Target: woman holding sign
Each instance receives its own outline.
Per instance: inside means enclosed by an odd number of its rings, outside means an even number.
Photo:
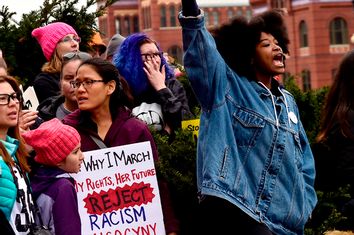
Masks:
[[[148,141],[150,142],[155,161],[158,159],[158,155],[154,140],[146,124],[138,119],[132,116],[131,112],[127,107],[130,103],[129,95],[126,90],[122,88],[119,72],[112,63],[99,58],[94,58],[85,61],[79,66],[75,80],[71,82],[75,92],[78,103],[79,109],[68,115],[63,120],[63,122],[76,128],[80,134],[81,138],[81,147],[82,151],[96,150],[101,148],[112,147]],[[171,206],[167,204],[168,200],[168,192],[164,184],[160,184],[159,186],[167,234],[177,234],[172,232],[178,231],[178,225],[171,210]]]

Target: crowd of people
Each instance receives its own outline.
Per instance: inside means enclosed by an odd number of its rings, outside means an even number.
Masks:
[[[33,30],[31,35],[36,38],[47,60],[38,76],[34,79],[33,84],[39,103],[36,111],[22,110],[22,98],[17,81],[10,76],[3,76],[0,84],[4,84],[1,90],[0,99],[1,106],[4,110],[1,127],[2,164],[1,186],[8,187],[0,196],[2,213],[3,228],[15,234],[32,234],[39,225],[45,225],[52,234],[82,234],[75,188],[70,173],[78,173],[83,157],[82,151],[87,151],[148,141],[151,145],[154,160],[158,161],[158,152],[150,129],[153,125],[138,118],[131,112],[136,99],[126,80],[111,61],[125,38],[118,34],[113,36],[108,45],[103,47],[96,34],[92,41],[90,51],[82,52],[79,48],[80,38],[73,27],[63,22],[55,22]],[[177,97],[166,86],[157,88],[156,92],[164,93],[154,103],[169,111],[158,117],[164,120],[169,115],[174,115],[179,122],[172,128],[178,128],[182,119],[182,107],[188,112],[189,108],[179,104],[186,101],[185,94],[180,84],[180,93]],[[179,231],[179,222],[174,212],[171,202],[167,180],[158,175],[158,181],[165,229],[167,235],[176,235]],[[141,65],[145,61],[153,62],[162,66],[169,71],[168,65],[162,56],[144,59],[140,55]],[[144,72],[141,66],[140,81],[156,76]],[[173,74],[169,74],[168,79],[177,81]],[[165,78],[158,77],[159,81],[165,83]],[[37,207],[42,220],[38,221]]]
[[[337,75],[326,99],[318,142],[322,147],[312,148],[306,135],[294,97],[279,83],[278,76],[284,74],[289,42],[283,11],[275,9],[254,16],[250,21],[238,16],[228,23],[208,31],[205,25],[203,11],[199,9],[196,0],[182,0],[182,10],[179,15],[182,31],[184,51],[184,64],[188,78],[201,108],[200,123],[196,161],[197,165],[196,173],[199,204],[198,215],[195,222],[198,234],[228,234],[265,235],[293,235],[304,234],[305,226],[317,204],[316,188],[327,190],[330,181],[330,190],[335,190],[344,185],[354,183],[354,159],[351,155],[354,148],[353,114],[351,85],[354,72],[354,52],[348,53],[340,64]],[[72,26],[62,22],[55,22],[32,30],[32,36],[37,40],[47,61],[33,81],[33,86],[40,104],[36,111],[23,110],[23,99],[19,82],[8,74],[5,59],[0,57],[0,234],[34,234],[42,224],[51,235],[82,234],[82,229],[74,180],[70,174],[79,172],[84,158],[83,152],[149,141],[154,161],[159,161],[159,155],[151,129],[167,136],[171,144],[183,120],[193,118],[185,89],[167,60],[158,43],[144,33],[133,33],[126,38],[116,33],[106,46],[96,31],[87,52],[80,51],[80,37]],[[168,235],[180,235],[180,223],[174,211],[167,179],[157,174],[165,232]],[[338,210],[344,211],[350,222],[342,228],[354,231],[354,188],[350,188],[351,200],[344,202]],[[333,176],[330,180],[326,171],[329,166],[334,167]],[[319,158],[326,151],[326,162]]]

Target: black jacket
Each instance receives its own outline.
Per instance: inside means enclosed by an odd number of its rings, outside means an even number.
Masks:
[[[40,103],[49,97],[54,96],[56,96],[60,94],[60,73],[41,73],[36,76],[36,77],[33,83],[33,86],[36,93],[39,103]]]
[[[188,101],[183,85],[178,80],[173,78],[173,79],[166,80],[166,88],[156,92],[152,87],[137,97],[134,97],[134,107],[140,106],[143,102],[148,103],[156,103],[161,105],[161,109],[163,114],[163,121],[170,126],[173,131],[181,127],[181,121],[186,118],[193,116],[189,108]]]
[[[65,97],[61,95],[57,96],[52,96],[46,99],[42,102],[41,102],[37,108],[39,117],[40,117],[45,121],[47,121],[51,119],[56,117],[56,112],[59,106],[64,103],[65,99]]]
[[[335,190],[349,184],[354,186],[354,139],[348,136],[344,136],[340,128],[339,123],[335,123],[331,129],[325,142],[313,144],[312,148],[315,159],[316,169],[316,178],[315,185],[316,189],[325,191],[330,190]],[[351,132],[354,136],[354,110],[350,114],[350,120]],[[354,189],[352,189],[351,195],[354,199]]]
[[[6,218],[3,212],[0,209],[0,234],[9,235],[15,235],[15,234],[10,224],[9,225],[9,221]]]

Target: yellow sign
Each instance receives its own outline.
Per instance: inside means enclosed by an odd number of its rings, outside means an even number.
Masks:
[[[193,136],[197,138],[198,136],[200,123],[200,119],[193,119],[191,120],[186,120],[182,121],[182,129],[183,129],[193,132]]]

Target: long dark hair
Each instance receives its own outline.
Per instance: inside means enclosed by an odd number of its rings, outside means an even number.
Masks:
[[[338,123],[341,131],[343,135],[354,140],[354,136],[351,132],[352,129],[350,125],[349,116],[349,111],[354,108],[354,91],[353,93],[354,85],[354,50],[352,50],[343,57],[341,61],[333,83],[326,98],[325,106],[322,112],[321,128],[317,140],[320,142],[326,140],[332,127],[333,127],[335,123]]]
[[[14,127],[10,127],[8,130],[7,135],[19,141],[19,145],[18,149],[15,154],[19,164],[20,168],[25,172],[29,172],[30,168],[27,162],[27,159],[28,155],[25,146],[24,141],[20,135],[19,124],[18,124]],[[21,92],[20,90],[18,81],[14,78],[10,76],[0,76],[0,83],[9,83],[15,92]],[[11,167],[14,165],[14,161],[10,155],[8,153],[4,145],[0,142],[0,156],[2,156],[7,165]],[[22,102],[20,102],[20,106],[19,111],[20,112],[22,108]]]

